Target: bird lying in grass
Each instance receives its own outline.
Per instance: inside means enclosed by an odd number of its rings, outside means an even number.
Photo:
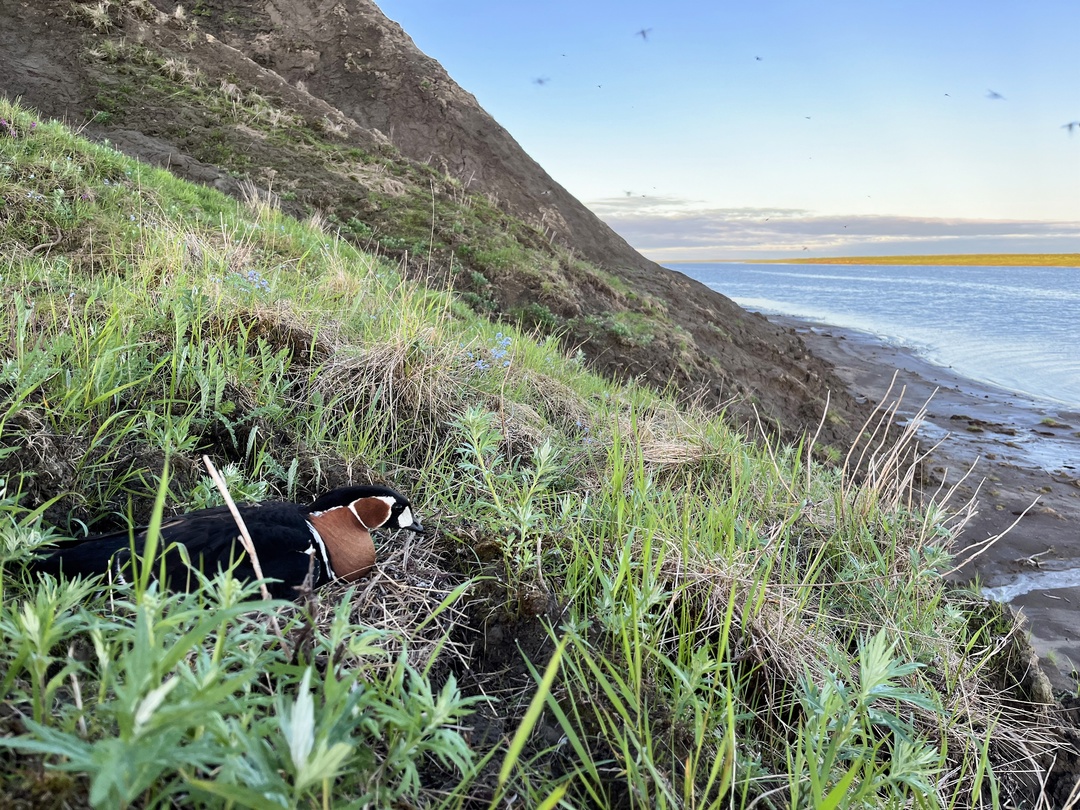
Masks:
[[[293,599],[311,570],[313,588],[337,579],[351,582],[369,573],[377,559],[371,533],[372,529],[424,531],[407,498],[394,490],[383,486],[361,485],[334,489],[306,506],[281,501],[238,508],[251,538],[263,576],[276,581],[266,583],[272,597]],[[165,585],[176,590],[195,590],[200,582],[189,570],[194,566],[210,577],[236,563],[232,574],[239,579],[255,579],[255,569],[239,540],[239,528],[227,506],[199,510],[162,521],[157,549],[164,549]],[[59,577],[90,576],[109,574],[121,582],[130,572],[132,547],[140,556],[146,542],[147,528],[136,529],[63,542],[61,548],[31,564],[34,570]],[[161,557],[151,562],[155,577],[161,569]],[[185,555],[176,546],[184,546]]]

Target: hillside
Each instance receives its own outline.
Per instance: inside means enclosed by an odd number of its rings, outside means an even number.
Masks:
[[[484,320],[455,297],[402,276],[406,263],[355,248],[316,217],[298,223],[253,190],[244,204],[86,141],[24,109],[0,102],[0,403],[0,795],[15,806],[282,807],[947,807],[1064,806],[1077,763],[1020,633],[997,608],[947,586],[948,546],[966,515],[946,502],[912,505],[910,447],[889,443],[876,426],[852,453],[866,462],[858,479],[815,460],[810,444],[760,446],[732,429],[715,412],[590,373],[558,343]],[[376,573],[354,586],[297,593],[301,604],[250,602],[254,587],[218,573],[192,594],[162,594],[148,565],[124,583],[56,582],[24,570],[33,549],[66,536],[116,529],[220,502],[199,461],[204,453],[225,473],[234,498],[256,502],[278,497],[303,502],[343,482],[386,482],[409,494],[430,531],[421,539],[380,535]]]
[[[999,608],[946,585],[951,543],[970,513],[941,494],[916,506],[913,437],[853,398],[799,339],[692,280],[646,261],[549,177],[480,106],[371,3],[362,0],[0,1],[0,806],[411,807],[947,807],[1064,806],[1078,771],[1074,730],[1063,729],[1031,648]],[[243,602],[256,588],[219,574],[195,594],[160,594],[148,565],[131,583],[57,582],[28,574],[25,563],[41,543],[128,527],[220,502],[201,461],[204,454],[223,470],[238,501],[308,501],[342,483],[386,482],[411,496],[430,533],[423,538],[379,535],[377,572],[357,585],[299,594],[301,604]]]
[[[725,405],[732,420],[758,431],[758,423],[790,440],[823,422],[819,442],[835,456],[850,443],[867,415],[825,364],[810,355],[797,337],[749,314],[702,284],[648,262],[551,179],[479,105],[370,2],[200,0],[185,11],[169,1],[44,3],[10,0],[0,5],[0,88],[45,116],[66,120],[85,134],[179,175],[237,196],[252,185],[298,217],[320,212],[342,236],[406,261],[408,276],[452,287],[477,311],[561,338],[566,347],[580,347],[594,370],[677,390],[710,405]]]

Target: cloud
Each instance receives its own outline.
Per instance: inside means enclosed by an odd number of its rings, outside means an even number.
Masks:
[[[1080,222],[1058,221],[989,220],[868,215],[848,216],[818,215],[804,209],[762,208],[703,208],[698,201],[677,198],[632,196],[597,200],[588,205],[596,214],[644,255],[657,260],[764,258],[942,253],[1080,252]]]

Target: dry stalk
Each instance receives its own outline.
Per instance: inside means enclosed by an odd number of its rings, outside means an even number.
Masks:
[[[944,578],[950,576],[984,553],[1012,530],[1040,500],[1037,496],[1032,503],[1003,531],[969,547],[965,551],[971,552],[958,564],[943,574]]]
[[[769,437],[769,433],[766,429],[756,406],[752,404],[754,414],[762,444],[766,450],[777,474],[776,479],[784,488],[792,500],[798,500],[796,494],[783,475],[775,452]]]
[[[241,543],[251,559],[254,572],[257,579],[263,580],[264,578],[257,552],[247,528],[228,490],[226,483],[208,456],[203,455],[202,459],[211,477],[225,501],[228,508],[240,532]],[[292,655],[290,646],[286,640],[274,614],[270,613],[268,617],[271,628],[279,638],[287,658],[291,659]],[[265,583],[260,581],[260,591],[264,600],[271,601],[271,596]]]
[[[81,688],[76,672],[73,671],[70,676],[73,697],[76,708],[79,710],[78,725],[81,737],[85,740],[88,736],[88,731],[85,719]],[[68,652],[69,659],[74,659],[74,644],[70,644]]]
[[[826,389],[826,400],[819,423],[815,432],[810,439],[806,446],[805,455],[806,481],[805,487],[808,494],[811,490],[811,471],[812,467],[811,463],[813,456],[813,449],[818,439],[823,428],[828,415],[828,411],[831,400],[831,391]]]

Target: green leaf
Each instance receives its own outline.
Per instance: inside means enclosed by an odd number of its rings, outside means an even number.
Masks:
[[[90,744],[74,736],[26,719],[24,723],[34,736],[27,735],[13,738],[0,738],[0,747],[6,747],[25,752],[64,757],[68,761],[58,763],[53,766],[60,770],[79,771],[88,768],[92,758]]]
[[[835,810],[847,795],[849,787],[862,767],[862,763],[856,761],[822,801],[817,805],[816,810]]]
[[[552,810],[561,802],[569,787],[569,783],[563,783],[558,786],[546,799],[537,806],[537,810]]]
[[[340,773],[343,765],[353,752],[353,746],[343,742],[338,742],[328,747],[325,742],[320,742],[313,754],[309,756],[299,774],[296,786],[297,790],[303,790],[314,784],[332,780]]]
[[[193,788],[225,800],[240,806],[254,810],[264,810],[271,808],[289,807],[289,803],[286,797],[269,795],[243,786],[198,779],[183,773],[185,782]]]
[[[500,792],[505,786],[531,732],[539,718],[559,667],[569,636],[564,636],[557,646],[552,656],[524,717],[511,741],[498,776]]]
[[[307,764],[308,757],[314,745],[315,738],[314,705],[310,690],[311,667],[305,670],[299,688],[296,700],[292,708],[284,713],[281,718],[281,729],[289,744],[290,757],[298,774],[302,774]]]

